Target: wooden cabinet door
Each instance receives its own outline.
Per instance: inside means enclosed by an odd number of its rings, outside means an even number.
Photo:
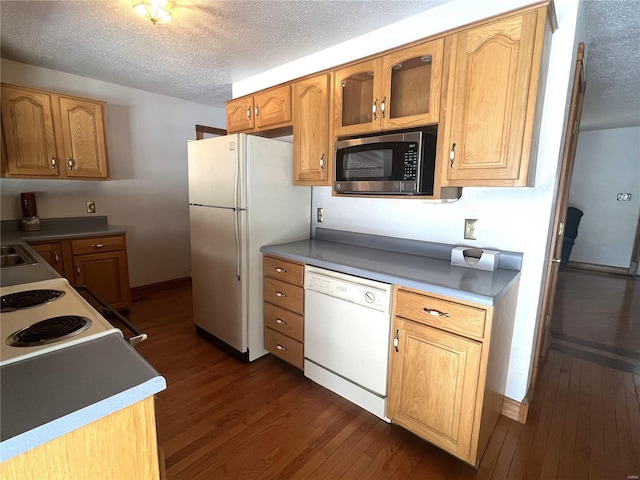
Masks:
[[[67,177],[74,178],[108,178],[107,159],[103,107],[101,103],[60,96],[59,101],[61,120],[61,129],[63,137],[64,165]]]
[[[253,97],[245,97],[227,102],[226,103],[227,132],[231,134],[239,132],[249,131],[254,128],[254,112]]]
[[[380,108],[381,112],[383,129],[396,129],[437,123],[439,119],[442,78],[444,39],[439,39],[428,42],[387,55],[383,59],[383,76],[382,81],[384,88]]]
[[[2,85],[2,130],[6,151],[6,158],[3,164],[3,176],[59,176],[59,171],[51,96],[45,93]]]
[[[292,119],[291,98],[291,85],[285,85],[283,86],[271,89],[255,94],[253,100],[254,104],[255,126],[258,129],[263,129],[267,127],[274,127],[283,124],[290,124]]]
[[[451,37],[451,62],[448,89],[443,155],[444,168],[443,185],[458,186],[526,186],[542,46],[544,39],[545,17],[544,8],[532,12],[507,18],[461,32]]]
[[[297,82],[293,89],[293,113],[294,133],[293,137],[294,151],[294,184],[299,185],[331,185],[332,177],[332,148],[330,144],[329,127],[329,83],[330,75],[325,74]]]
[[[61,277],[66,277],[64,265],[62,243],[57,242],[51,242],[53,243],[31,244],[30,247],[58,272]]]
[[[380,130],[380,105],[382,101],[381,92],[381,75],[382,57],[336,70],[333,94],[334,102],[334,122],[336,136],[344,136]]]
[[[121,251],[73,256],[74,270],[74,284],[88,287],[102,299],[117,309],[128,308],[130,304],[130,294],[128,280],[128,269],[126,252]]]
[[[393,331],[398,337],[398,347],[391,349],[389,385],[388,417],[395,423],[402,426],[459,458],[470,462],[474,416],[482,343],[396,317]]]

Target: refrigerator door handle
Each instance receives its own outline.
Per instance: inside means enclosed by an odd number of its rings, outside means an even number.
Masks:
[[[241,273],[240,262],[241,262],[239,234],[239,223],[238,218],[242,209],[234,209],[235,217],[235,231],[236,253],[236,272],[237,280],[240,281],[241,279]]]

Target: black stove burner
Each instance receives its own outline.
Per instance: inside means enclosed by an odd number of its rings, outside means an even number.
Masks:
[[[11,346],[22,347],[37,346],[45,344],[52,343],[77,335],[90,327],[92,322],[89,318],[73,315],[66,315],[43,320],[20,330],[11,335],[5,342]]]
[[[9,312],[32,307],[51,302],[63,296],[65,293],[64,291],[47,289],[43,289],[39,290],[35,290],[21,291],[1,296],[1,307],[0,312]]]

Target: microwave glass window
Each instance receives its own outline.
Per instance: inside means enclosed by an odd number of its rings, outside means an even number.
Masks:
[[[367,178],[374,179],[382,179],[391,177],[392,173],[393,153],[393,149],[381,149],[351,153],[345,155],[343,166],[343,171],[345,180],[354,179],[363,179]]]

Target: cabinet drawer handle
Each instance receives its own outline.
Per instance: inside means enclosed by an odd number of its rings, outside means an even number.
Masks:
[[[275,270],[277,273],[287,273],[289,272],[285,269],[279,267],[275,268]]]
[[[54,170],[57,168],[56,164],[56,160],[54,156],[52,154],[51,159],[51,169]]]
[[[424,307],[423,310],[429,314],[433,316],[440,317],[438,316],[450,317],[450,314],[445,312],[442,312],[438,310],[432,309],[427,308],[429,307]]]
[[[276,318],[276,323],[283,325],[287,325],[287,322],[279,318]]]
[[[276,347],[277,349],[282,351],[286,351],[287,349],[286,347],[279,344],[277,344]]]
[[[286,294],[278,291],[278,292],[274,293],[277,295],[275,296],[286,298],[287,296]]]
[[[107,244],[105,243],[101,243],[97,244],[92,244],[91,247],[94,248],[103,248],[107,246]]]
[[[456,143],[453,143],[450,152],[450,167],[453,168],[455,167],[455,153]]]

